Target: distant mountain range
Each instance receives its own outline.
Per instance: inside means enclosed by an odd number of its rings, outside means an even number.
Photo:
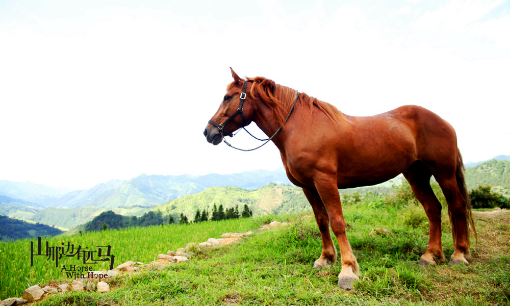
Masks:
[[[499,161],[503,160],[508,161],[510,161],[510,156],[508,155],[500,155],[493,158],[493,159],[476,162],[469,162],[465,163],[465,167],[473,167],[479,165],[483,163],[494,159]]]
[[[177,176],[147,175],[143,174],[130,180],[115,180],[99,184],[90,189],[71,191],[67,189],[49,187],[27,182],[12,182],[0,179],[0,214],[65,228],[71,228],[90,220],[104,211],[111,210],[118,214],[139,216],[160,205],[170,203],[177,206],[183,196],[196,194],[212,187],[234,187],[245,190],[255,190],[271,183],[282,184],[291,184],[287,177],[284,168],[273,171],[267,171],[259,170],[227,175],[211,174],[200,176],[183,175]],[[496,165],[489,168],[482,168],[478,163],[466,163],[466,166],[476,164],[476,173],[473,168],[469,168],[467,172],[468,187],[472,188],[479,182],[484,184],[493,182],[493,186],[497,190],[506,195],[510,185],[506,187],[506,181],[495,178],[500,176]],[[495,160],[510,160],[510,156],[496,156]],[[169,213],[178,209],[165,209]],[[256,208],[255,213],[264,213]],[[489,171],[492,175],[482,175]],[[391,182],[385,185],[391,187]],[[477,178],[470,181],[470,177]],[[399,181],[400,177],[393,180]],[[243,200],[239,199],[239,205]],[[280,210],[276,207],[271,209]]]
[[[69,191],[62,189],[53,189],[42,185],[38,185],[27,182],[23,183],[4,181],[0,181],[0,214],[66,228],[71,228],[88,221],[108,209],[114,210],[115,213],[125,215],[140,215],[159,205],[183,196],[200,192],[208,188],[218,186],[235,186],[246,189],[255,189],[271,183],[284,184],[290,184],[284,169],[280,168],[274,171],[265,171],[259,170],[227,175],[211,174],[201,176],[184,175],[176,176],[150,175],[143,174],[130,180],[115,180],[99,184],[90,189],[83,190]]]
[[[27,182],[20,182],[0,181],[0,194],[18,200],[22,204],[43,208],[48,207],[73,208],[98,207],[111,209],[116,208],[127,208],[135,206],[156,206],[171,200],[185,195],[197,193],[210,187],[221,186],[235,186],[246,189],[255,189],[271,183],[284,184],[290,184],[283,168],[273,171],[264,171],[260,170],[226,175],[216,174],[211,174],[200,176],[183,175],[177,176],[149,175],[143,174],[130,180],[115,180],[99,184],[90,189],[85,190],[69,191],[62,189],[53,189],[48,187]]]

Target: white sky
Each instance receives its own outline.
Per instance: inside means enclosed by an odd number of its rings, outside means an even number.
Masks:
[[[390,1],[299,1],[293,0],[227,1],[1,1],[0,6],[0,180],[27,181],[51,186],[84,189],[112,179],[130,179],[143,173],[164,175],[220,173],[230,173],[259,169],[276,169],[282,165],[277,148],[272,144],[251,153],[234,151],[223,144],[211,146],[201,133],[221,102],[227,84],[231,81],[230,66],[241,76],[263,76],[333,104],[348,115],[373,115],[407,104],[416,104],[428,108],[450,122],[457,131],[459,146],[466,162],[484,160],[502,154],[510,154],[510,128],[508,122],[510,99],[510,1]],[[242,147],[256,147],[259,143],[241,132],[231,142]],[[255,135],[263,136],[254,123],[250,128]]]

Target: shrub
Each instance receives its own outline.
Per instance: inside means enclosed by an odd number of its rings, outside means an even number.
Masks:
[[[410,200],[407,206],[402,210],[403,224],[409,226],[416,229],[423,225],[426,225],[428,219],[422,207],[414,200]]]
[[[510,208],[510,200],[502,195],[497,193],[491,192],[491,185],[484,186],[480,185],[477,189],[473,189],[469,192],[469,196],[471,199],[471,203],[473,208],[493,208],[497,207],[504,208]]]

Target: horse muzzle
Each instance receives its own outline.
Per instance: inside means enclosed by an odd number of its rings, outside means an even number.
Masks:
[[[203,133],[209,143],[212,143],[213,145],[217,145],[222,142],[223,138],[223,137],[218,128],[214,127],[210,128],[209,126],[207,127],[206,127]]]

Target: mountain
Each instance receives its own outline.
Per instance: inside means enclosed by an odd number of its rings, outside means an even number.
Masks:
[[[51,204],[51,202],[70,192],[72,190],[65,188],[54,188],[43,185],[31,183],[32,182],[15,182],[4,180],[0,180],[0,195],[2,195],[21,200],[33,203],[45,207]]]
[[[481,164],[488,161],[495,159],[499,161],[501,160],[510,161],[510,156],[506,155],[499,155],[493,158],[493,159],[476,162],[469,162],[465,163],[465,167],[467,168],[469,167],[473,167]]]
[[[466,169],[466,184],[469,190],[476,188],[480,185],[486,185],[490,184],[492,187],[492,191],[503,195],[510,198],[510,161],[493,159],[476,166]]]
[[[107,184],[99,185],[89,190],[77,191],[72,192],[62,197],[54,203],[55,207],[77,208],[92,207],[99,207],[109,209],[121,208],[148,207],[159,205],[166,202],[183,196],[200,192],[210,187],[221,186],[235,186],[247,189],[253,189],[261,187],[270,183],[285,184],[290,184],[283,168],[273,171],[265,171],[259,170],[227,175],[215,174],[210,174],[201,176],[181,175],[178,176],[150,175],[143,174],[128,181],[112,181]]]
[[[52,236],[57,235],[62,233],[62,231],[56,228],[47,225],[36,223],[30,223],[16,219],[13,219],[3,215],[0,215],[0,241],[14,240],[19,239],[35,237],[40,236]]]
[[[106,183],[101,183],[89,189],[83,190],[78,190],[70,192],[61,197],[57,200],[52,203],[52,207],[84,207],[79,205],[90,202],[99,197],[100,199],[101,196],[107,194],[108,192],[117,188],[126,182],[126,180],[112,180]]]

